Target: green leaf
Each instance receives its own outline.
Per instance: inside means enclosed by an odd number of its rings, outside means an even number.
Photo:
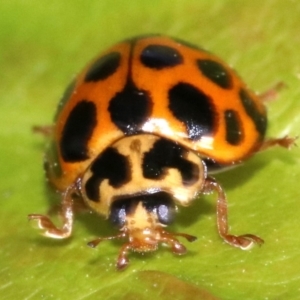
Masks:
[[[105,242],[93,250],[85,244],[96,237],[112,234],[113,230],[106,221],[94,215],[83,215],[76,218],[73,237],[65,241],[47,239],[40,236],[27,222],[27,213],[45,213],[55,201],[46,186],[42,168],[44,139],[31,131],[32,126],[50,124],[59,98],[72,77],[96,54],[110,45],[129,36],[159,32],[187,40],[217,54],[234,67],[253,89],[263,91],[281,80],[288,86],[279,95],[277,100],[269,103],[269,136],[299,135],[300,121],[300,73],[299,54],[300,2],[289,0],[259,1],[217,0],[205,1],[193,0],[111,1],[83,0],[63,1],[55,0],[45,3],[41,1],[3,0],[0,4],[0,22],[1,110],[0,151],[1,155],[0,192],[2,202],[0,243],[0,299],[233,299],[298,299],[300,280],[299,236],[298,229],[300,210],[298,181],[300,177],[299,148],[295,147],[289,151],[276,147],[255,156],[239,167],[221,174],[217,178],[227,193],[229,204],[229,218],[232,234],[254,233],[266,240],[263,246],[245,252],[226,245],[218,236],[215,223],[215,196],[202,197],[191,207],[181,209],[177,223],[170,229],[198,236],[198,240],[193,243],[184,242],[188,249],[186,256],[175,257],[166,247],[151,254],[130,254],[130,267],[120,273],[113,267],[121,242]]]

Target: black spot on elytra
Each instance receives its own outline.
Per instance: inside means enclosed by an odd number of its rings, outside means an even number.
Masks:
[[[120,64],[121,56],[122,55],[118,52],[112,52],[103,56],[96,60],[87,72],[85,78],[85,82],[95,82],[99,80],[103,80],[107,78],[111,75],[115,73]]]
[[[199,174],[199,169],[197,165],[185,159],[186,150],[179,145],[169,140],[163,139],[159,139],[148,152],[145,153],[142,165],[143,174],[145,178],[154,179],[161,179],[166,173],[168,168],[174,168],[178,169],[181,174],[183,184],[188,185],[193,183],[198,180]]]
[[[109,220],[116,226],[121,227],[125,225],[126,220],[126,216],[133,215],[139,203],[142,203],[142,205],[147,211],[152,213],[156,215],[160,223],[167,225],[171,223],[174,219],[175,213],[176,213],[175,204],[170,194],[163,192],[157,192],[159,193],[139,195],[130,196],[117,200],[112,203],[110,211]]]
[[[153,44],[155,45],[149,45],[143,49],[143,50],[140,55],[140,59],[144,66],[154,69],[161,69],[166,68],[173,67],[182,63],[183,62],[183,58],[181,54],[175,49],[171,47],[163,45],[157,45]]]
[[[176,85],[169,90],[169,107],[175,117],[184,123],[188,132],[189,138],[192,140],[197,140],[204,136],[208,135],[212,135],[214,128],[214,109],[211,98],[198,89],[192,85],[187,83],[182,82]]]
[[[257,131],[263,136],[265,135],[267,127],[267,119],[265,115],[260,113],[254,101],[247,92],[243,89],[241,89],[239,93],[240,98],[244,108],[248,116],[251,118],[255,125]]]
[[[62,136],[59,144],[62,157],[67,162],[79,162],[85,160],[89,158],[88,153],[88,142],[90,138],[97,123],[96,108],[95,104],[87,100],[82,100],[73,108],[68,117],[65,125],[62,131]]]
[[[130,165],[128,159],[123,155],[119,153],[116,149],[112,148],[108,148],[98,156],[93,163],[91,167],[92,176],[88,179],[85,185],[86,194],[89,200],[97,202],[100,201],[99,188],[101,183],[104,179],[108,179],[109,184],[113,187],[117,188],[128,182],[130,179]]]
[[[149,95],[146,91],[138,89],[130,79],[129,79],[126,85],[122,91],[118,93],[110,100],[109,109],[110,114],[112,120],[117,127],[126,135],[135,134],[139,132],[141,127],[148,119],[151,113],[152,107],[152,102]]]
[[[243,131],[242,124],[239,117],[238,113],[234,110],[226,110],[224,113],[225,122],[226,130],[226,140],[229,144],[233,145],[237,145],[242,141],[243,137]]]
[[[215,61],[211,60],[204,60],[201,59],[197,60],[197,65],[203,75],[223,89],[228,89],[232,88],[232,80],[230,75],[226,69],[219,63]]]

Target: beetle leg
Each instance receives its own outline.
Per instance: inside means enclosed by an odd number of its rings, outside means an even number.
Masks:
[[[48,237],[59,239],[63,239],[68,237],[71,235],[73,224],[74,211],[73,206],[73,200],[74,186],[70,186],[62,196],[63,198],[61,208],[61,215],[63,220],[63,224],[62,228],[57,228],[53,223],[48,216],[43,215],[39,214],[32,214],[28,215],[28,219],[33,225],[35,227],[41,230],[41,234]]]
[[[282,137],[284,138],[274,138],[266,139],[258,149],[257,151],[262,151],[267,149],[276,145],[289,149],[290,148],[294,145],[297,138],[293,138],[286,136]],[[282,82],[277,82],[275,85],[263,93],[259,95],[259,98],[264,102],[268,102],[276,99],[278,95],[279,91],[286,87],[286,85]]]
[[[177,236],[184,237],[187,241],[191,242],[195,242],[193,241],[197,240],[197,237],[187,234],[183,233],[172,233],[173,236]]]
[[[129,262],[128,255],[129,249],[130,251],[133,247],[132,243],[126,243],[121,247],[117,261],[116,266],[118,270],[122,270],[126,268]]]
[[[286,88],[286,86],[284,82],[280,81],[275,84],[270,88],[264,92],[258,95],[260,99],[264,102],[267,102],[275,100],[278,96],[279,92],[284,88]]]
[[[216,191],[218,195],[217,206],[217,222],[218,232],[225,242],[233,246],[241,249],[246,250],[250,249],[255,243],[261,245],[264,241],[260,238],[254,235],[250,234],[246,234],[238,236],[232,235],[228,233],[228,220],[227,203],[226,196],[221,186],[216,182],[214,178],[208,177],[205,182],[204,192],[209,192]]]
[[[45,125],[43,126],[34,126],[33,125],[32,130],[34,133],[38,133],[44,135],[46,137],[52,136],[50,135],[52,134],[54,130],[54,126],[49,125]]]
[[[175,254],[181,255],[186,253],[186,248],[174,237],[175,235],[184,237],[189,241],[193,241],[197,238],[196,237],[185,234],[180,233],[178,234],[173,234],[162,230],[161,233],[161,237],[159,238],[159,242],[165,243],[171,246],[172,252]],[[127,267],[127,266],[129,262],[127,255],[128,256],[128,251],[136,249],[136,246],[134,241],[125,244],[121,247],[117,261],[117,268],[118,270],[122,270]],[[123,237],[124,233],[117,236],[109,238],[107,239]]]
[[[93,248],[97,247],[99,243],[105,240],[110,240],[124,238],[126,237],[126,233],[124,232],[122,232],[118,234],[113,236],[104,237],[100,237],[94,240],[87,243],[88,246],[92,248]]]
[[[134,247],[132,242],[124,244],[121,248],[117,260],[116,266],[118,270],[122,270],[122,269],[126,268],[129,262],[128,257],[128,252]],[[128,235],[127,234],[126,232],[122,232],[118,234],[113,236],[104,237],[100,237],[92,241],[88,242],[88,244],[87,245],[92,248],[95,248],[101,242],[105,240],[110,240],[124,238]]]
[[[297,137],[293,138],[288,136],[284,136],[283,138],[270,138],[265,140],[261,145],[257,151],[263,151],[267,149],[276,145],[289,149],[293,146],[296,145],[295,142],[297,139]]]
[[[165,243],[171,246],[172,252],[175,254],[181,255],[186,253],[186,247],[179,242],[174,236],[176,234],[171,234],[169,233],[163,232],[163,234],[161,238],[160,237],[160,242]],[[181,235],[179,234],[178,234],[176,235]]]
[[[256,152],[265,150],[276,145],[289,149],[294,145],[297,138],[292,138],[288,136],[284,136],[283,138],[274,138],[266,139],[261,145]],[[259,95],[259,98],[264,102],[268,102],[276,99],[278,95],[279,91],[286,87],[286,85],[282,82],[277,82],[275,85],[263,93]]]

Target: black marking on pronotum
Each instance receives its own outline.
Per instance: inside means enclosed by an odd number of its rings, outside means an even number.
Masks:
[[[224,114],[226,131],[226,140],[229,144],[234,145],[239,145],[243,138],[243,130],[241,120],[240,120],[238,112],[234,110],[225,110]]]
[[[198,180],[199,176],[199,169],[197,165],[185,159],[186,151],[184,148],[177,144],[172,141],[164,139],[160,139],[155,142],[153,146],[149,151],[145,153],[142,165],[143,174],[145,178],[154,179],[161,179],[166,173],[168,168],[176,168],[180,173],[182,178],[183,184],[188,185],[192,184]]]
[[[257,130],[261,135],[262,137],[265,135],[267,126],[267,120],[266,116],[259,111],[254,101],[247,92],[243,89],[241,89],[239,93],[240,98],[244,108],[247,114],[252,120],[254,123]]]
[[[149,68],[160,70],[166,68],[168,68],[176,66],[183,63],[183,58],[181,54],[180,54],[178,50],[168,46],[155,44],[150,44],[143,49],[140,55],[140,59],[143,65]]]
[[[151,114],[153,104],[150,97],[149,93],[147,91],[139,89],[132,80],[132,76],[131,72],[133,51],[136,41],[135,39],[131,41],[131,45],[129,58],[128,65],[128,71],[126,83],[122,91],[118,92],[110,101],[109,106],[109,110],[111,117],[112,122],[126,135],[130,135],[138,133],[141,129],[141,127],[148,119]]]
[[[204,136],[209,136],[213,134],[215,123],[215,116],[214,109],[211,98],[202,91],[194,86],[188,83],[181,82],[172,87],[169,91],[169,107],[175,117],[184,123],[187,129],[190,140],[198,140]]]
[[[130,168],[130,164],[126,156],[122,155],[116,149],[109,147],[96,158],[91,167],[92,176],[88,179],[85,185],[86,194],[89,200],[97,202],[100,201],[99,187],[104,179],[108,179],[109,184],[113,187],[116,188],[120,187],[130,181],[131,177]]]
[[[104,80],[116,72],[120,64],[121,58],[121,54],[118,52],[112,52],[100,57],[100,58],[95,61],[87,72],[85,76],[85,82],[95,82],[100,80]]]
[[[126,220],[126,216],[133,215],[139,203],[143,204],[142,205],[147,211],[156,215],[159,222],[166,225],[171,223],[174,219],[174,216],[176,212],[175,205],[171,195],[165,192],[160,192],[152,194],[132,195],[124,196],[120,199],[115,199],[112,204],[110,211],[109,219],[115,226],[121,227],[125,225]]]
[[[62,131],[62,135],[59,144],[62,157],[66,162],[78,162],[83,161],[89,158],[88,153],[88,142],[92,135],[93,131],[96,126],[97,122],[96,107],[94,103],[90,101],[86,100],[82,100],[72,109],[67,119],[64,127]]]
[[[231,89],[232,87],[232,80],[231,76],[224,66],[223,65],[215,61],[211,60],[206,60],[200,59],[198,60],[197,61],[197,65],[202,74],[214,83],[218,85],[220,87],[224,89]]]

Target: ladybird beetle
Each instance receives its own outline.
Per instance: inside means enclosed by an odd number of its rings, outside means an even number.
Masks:
[[[45,157],[45,168],[48,181],[61,195],[61,212],[63,223],[61,228],[56,227],[48,217],[40,214],[30,214],[29,218],[41,231],[44,236],[60,239],[70,237],[73,228],[74,206],[79,201],[92,210],[103,216],[120,229],[119,233],[113,236],[97,238],[88,245],[95,248],[100,241],[126,237],[127,242],[121,247],[117,261],[117,268],[122,269],[128,265],[128,251],[146,252],[156,250],[160,243],[168,244],[174,254],[183,254],[187,250],[175,237],[180,236],[194,242],[196,237],[182,233],[166,232],[165,227],[173,221],[178,205],[188,206],[201,194],[217,192],[217,221],[218,233],[226,243],[242,249],[248,249],[255,243],[260,244],[264,241],[255,235],[247,234],[238,236],[229,234],[228,229],[226,196],[222,188],[210,174],[237,164],[259,151],[274,145],[288,148],[295,140],[288,137],[264,140],[267,124],[266,110],[262,99],[247,88],[245,84],[228,65],[211,53],[180,40],[160,35],[150,35],[126,40],[110,48],[89,64],[69,86],[58,106],[54,125],[51,129],[51,143]]]

